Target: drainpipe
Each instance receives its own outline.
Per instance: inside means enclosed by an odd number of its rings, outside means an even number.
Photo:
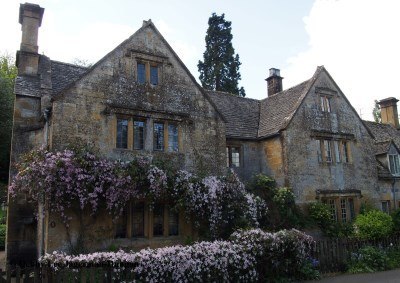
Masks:
[[[39,202],[38,208],[39,226],[40,226],[38,230],[41,231],[39,239],[38,252],[39,257],[44,255],[45,236],[45,217],[44,215],[45,211],[44,206],[45,208],[45,197],[43,194]],[[43,113],[44,121],[45,119],[44,133],[44,137],[42,146],[46,148],[48,147],[49,126],[49,122],[51,114],[51,108],[46,108]]]
[[[396,179],[394,176],[392,183],[393,200],[394,204],[394,209],[395,211],[397,207],[396,202],[396,191],[395,187]]]

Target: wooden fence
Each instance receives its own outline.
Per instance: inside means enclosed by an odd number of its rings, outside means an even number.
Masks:
[[[352,253],[356,253],[361,248],[367,246],[372,246],[380,248],[385,248],[392,246],[400,248],[400,233],[386,238],[377,240],[361,240],[346,238],[334,238],[336,239],[329,238],[317,241],[315,244],[312,256],[319,261],[319,268],[320,272],[324,273],[344,271],[346,267],[346,263],[350,260]]]

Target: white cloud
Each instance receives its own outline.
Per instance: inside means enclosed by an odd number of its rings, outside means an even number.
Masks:
[[[397,88],[397,82],[399,75],[398,67],[400,66],[400,39],[399,35],[400,19],[397,14],[400,9],[400,2],[396,0],[316,0],[308,16],[304,19],[306,31],[309,35],[309,49],[287,60],[288,65],[284,70],[287,85],[293,85],[302,81],[313,74],[317,65],[324,65],[357,111],[362,113],[362,119],[373,119],[371,114],[374,100],[392,96],[400,98],[400,92]]]

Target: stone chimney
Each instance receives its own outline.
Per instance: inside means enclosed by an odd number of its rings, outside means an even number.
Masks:
[[[270,70],[269,68],[269,76],[266,80],[268,84],[268,96],[271,96],[282,91],[282,81],[283,77],[280,76],[280,70],[275,68],[271,68]]]
[[[397,107],[397,102],[400,101],[393,97],[390,97],[379,101],[378,104],[380,105],[381,111],[381,117],[382,123],[394,125],[393,126],[398,129],[399,127],[399,123]]]
[[[18,75],[30,75],[35,76],[38,72],[39,57],[38,50],[38,31],[41,24],[44,11],[44,8],[42,8],[38,5],[29,3],[20,4],[19,19],[19,23],[23,26],[21,27],[22,33],[22,37],[21,42],[20,49],[17,53],[17,60],[16,64],[18,68]]]

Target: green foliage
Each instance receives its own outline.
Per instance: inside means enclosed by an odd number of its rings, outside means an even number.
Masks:
[[[293,192],[290,188],[283,187],[277,189],[275,180],[263,174],[258,174],[251,180],[247,187],[250,192],[264,200],[266,202],[268,209],[268,214],[260,222],[260,227],[271,230],[277,230],[282,229],[303,227],[305,222],[305,218],[295,203],[295,196]]]
[[[400,230],[400,208],[396,210],[395,210],[391,215],[393,223],[393,227],[394,231],[399,232]]]
[[[373,210],[377,210],[376,209],[369,201],[365,201],[365,202],[361,204],[360,209],[360,214],[365,214]]]
[[[17,73],[17,69],[14,65],[14,59],[10,55],[4,54],[0,56],[0,181],[7,183],[8,179],[9,157],[10,153],[11,141],[12,130],[13,108],[14,99],[13,90],[15,80]]]
[[[311,203],[308,207],[309,216],[322,231],[326,231],[328,229],[332,226],[334,221],[333,221],[331,217],[331,213],[329,208],[326,204],[319,202],[313,202],[315,203]]]
[[[381,111],[379,103],[378,105],[378,100],[376,100],[375,99],[374,104],[375,102],[374,107],[372,112],[375,122],[380,123],[381,123]]]
[[[6,229],[6,225],[5,224],[1,224],[0,227],[0,250],[4,250],[5,246]]]
[[[224,19],[224,13],[220,16],[214,13],[209,19],[207,33],[205,38],[206,44],[206,50],[203,54],[204,61],[199,61],[198,65],[198,69],[200,73],[200,80],[204,88],[210,90],[224,91],[227,92],[244,97],[245,92],[242,86],[239,90],[238,83],[241,78],[239,68],[241,64],[239,60],[239,54],[235,55],[235,51],[232,45],[231,22]]]
[[[391,233],[393,229],[393,225],[392,218],[387,214],[383,212],[377,210],[373,210],[363,214],[358,215],[354,223],[356,236],[362,239],[376,239],[387,236]]]
[[[351,257],[348,271],[351,273],[359,273],[372,272],[383,271],[389,269],[389,257],[385,251],[375,247],[367,246],[360,249],[357,253],[353,253]]]

